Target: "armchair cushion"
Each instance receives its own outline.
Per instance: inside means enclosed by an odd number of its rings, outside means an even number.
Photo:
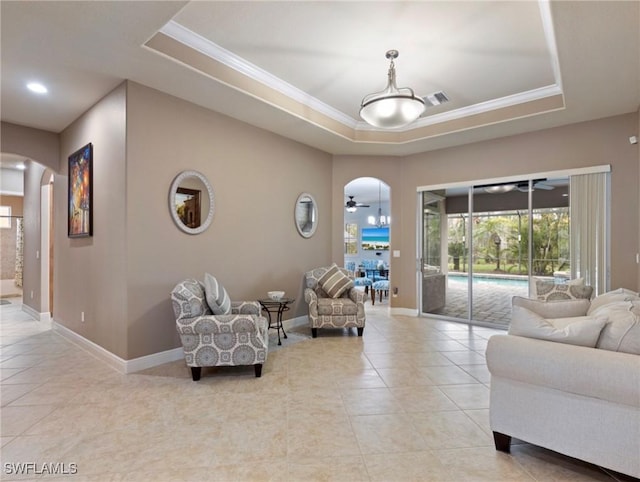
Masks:
[[[357,315],[357,304],[350,299],[346,298],[332,299],[334,298],[319,298],[317,307],[318,315],[325,315],[329,316],[338,315]]]
[[[231,301],[224,287],[219,283],[215,277],[208,273],[205,273],[204,284],[207,303],[214,315],[227,315],[231,313]]]
[[[354,284],[352,279],[345,275],[335,263],[319,278],[318,282],[324,291],[332,298],[338,298],[346,291],[353,288]]]

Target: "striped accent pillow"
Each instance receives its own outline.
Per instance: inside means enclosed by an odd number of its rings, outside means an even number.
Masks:
[[[216,278],[208,273],[205,273],[204,284],[207,303],[214,315],[222,315],[231,314],[231,301],[224,287],[218,282]]]
[[[326,293],[332,298],[338,298],[346,291],[350,289],[354,286],[353,280],[343,273],[336,264],[333,264],[318,281],[319,284]]]

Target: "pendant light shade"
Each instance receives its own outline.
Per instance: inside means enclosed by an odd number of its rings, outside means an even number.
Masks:
[[[394,60],[399,54],[397,50],[389,50],[386,54],[386,58],[391,60],[388,75],[388,82],[386,87],[383,91],[365,96],[361,102],[360,117],[374,127],[391,129],[403,127],[415,121],[424,111],[426,106],[423,99],[416,96],[411,88],[406,87],[398,88],[396,84],[396,78]]]

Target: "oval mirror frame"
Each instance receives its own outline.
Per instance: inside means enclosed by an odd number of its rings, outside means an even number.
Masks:
[[[190,234],[199,234],[205,231],[210,225],[212,221],[214,213],[214,200],[213,189],[207,178],[200,172],[192,170],[186,170],[178,174],[172,183],[169,192],[169,210],[172,218],[177,227],[184,232]],[[208,197],[209,210],[205,218],[198,227],[192,228],[186,225],[179,216],[176,209],[176,196],[181,183],[190,178],[195,178],[202,182],[206,189],[206,194]]]
[[[311,194],[302,192],[297,199],[294,208],[294,222],[297,230],[300,235],[305,238],[310,238],[316,232],[318,221],[318,211],[317,204],[314,197]]]

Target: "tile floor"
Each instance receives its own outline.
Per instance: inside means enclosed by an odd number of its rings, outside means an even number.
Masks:
[[[629,480],[593,466],[521,442],[514,446],[511,455],[495,452],[488,424],[489,376],[483,355],[488,337],[500,331],[422,318],[388,315],[386,303],[367,307],[367,324],[362,339],[353,332],[321,330],[318,339],[308,339],[270,352],[261,378],[255,379],[252,368],[204,369],[201,382],[191,382],[190,372],[182,361],[123,376],[22,312],[19,304],[0,307],[1,375],[1,479],[37,480],[39,476],[8,474],[17,463],[37,463],[41,472],[45,464],[64,463],[67,472],[77,468],[77,474],[56,477],[60,480],[87,481],[315,481],[472,481]],[[291,332],[308,333],[306,326],[295,326]]]

